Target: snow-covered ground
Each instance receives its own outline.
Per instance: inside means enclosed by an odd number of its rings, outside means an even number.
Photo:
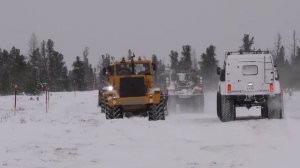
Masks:
[[[199,113],[171,112],[165,121],[150,122],[145,118],[134,117],[117,120],[106,120],[104,115],[97,106],[97,91],[77,92],[76,98],[73,93],[51,93],[49,110],[46,114],[45,105],[45,97],[41,96],[38,102],[35,97],[25,96],[18,96],[17,110],[15,114],[13,108],[13,96],[0,96],[0,167],[21,168],[125,168],[169,168],[197,168],[210,167],[214,168],[223,167],[272,168],[281,167],[296,168],[300,167],[300,103],[300,92],[296,93],[291,97],[285,97],[285,119],[281,120],[255,119],[245,120],[223,123],[217,119],[215,108],[215,93],[206,93],[205,98],[205,113]],[[259,115],[259,109],[254,108],[249,111],[245,109],[238,109],[238,115],[249,114]]]

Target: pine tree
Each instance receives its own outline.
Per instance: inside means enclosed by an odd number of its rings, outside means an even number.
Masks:
[[[36,94],[37,92],[37,78],[36,70],[31,64],[26,62],[26,60],[25,56],[20,54],[20,50],[13,47],[10,51],[10,56],[13,60],[10,71],[8,71],[9,77],[11,81],[11,86],[17,85],[18,87],[18,91],[20,92],[24,92],[32,94]]]
[[[160,74],[158,61],[157,57],[154,53],[152,56],[152,62],[156,67],[156,71],[153,73],[155,73],[154,78],[154,83],[157,84],[158,82],[159,76]]]
[[[274,42],[275,46],[275,50],[273,56],[276,66],[278,63],[278,59],[282,45],[281,43],[282,39],[282,37],[280,33],[278,33],[276,39],[275,44]],[[282,63],[284,64],[284,59]]]
[[[80,57],[78,56],[77,55],[76,60],[73,64],[72,76],[72,80],[75,84],[76,90],[81,90],[81,91],[86,89],[85,80],[84,82],[85,71],[84,62],[80,60]]]
[[[128,60],[130,60],[132,55],[133,55],[133,53],[130,48],[128,51]]]
[[[33,33],[31,36],[31,37],[29,41],[29,52],[28,54],[29,56],[34,54],[32,53],[35,52],[35,51],[38,47],[38,41],[37,36]]]
[[[179,65],[178,56],[178,52],[177,52],[173,50],[171,50],[171,52],[169,56],[170,57],[171,67],[170,68],[176,72],[178,71],[178,63]]]
[[[152,63],[157,64],[158,64],[158,59],[156,55],[154,53],[152,56]]]
[[[288,86],[288,82],[290,79],[289,75],[288,74],[288,69],[290,69],[287,59],[285,62],[285,50],[283,46],[281,46],[277,54],[276,59],[277,57],[276,62],[277,68],[279,72],[280,76],[280,81],[282,86],[286,87]]]
[[[165,85],[166,80],[165,79],[164,75],[165,71],[165,66],[163,62],[161,61],[163,60],[158,60],[157,56],[154,53],[152,56],[152,63],[155,64],[156,68],[154,79],[154,82],[155,86],[160,87],[164,87]]]
[[[10,82],[10,77],[7,70],[6,70],[2,73],[1,77],[0,90],[0,94],[5,95],[7,95],[12,92],[12,86]]]
[[[48,69],[49,63],[46,53],[47,53],[46,48],[46,43],[47,42],[43,41],[41,43],[41,49],[40,51],[41,59],[39,63],[40,77],[39,75],[40,79],[40,83],[48,83],[49,79],[49,73]]]
[[[254,43],[254,37],[251,37],[251,39],[249,34],[244,34],[244,36],[242,40],[243,41],[243,45],[240,47],[240,51],[243,52],[248,52],[252,51],[252,46]]]
[[[294,58],[293,66],[294,72],[293,79],[291,80],[295,81],[293,87],[299,89],[300,89],[300,74],[299,76],[300,72],[300,48],[298,47],[297,46],[296,52],[296,56]]]
[[[47,54],[47,58],[49,62],[48,67],[49,79],[48,84],[51,90],[54,91],[61,91],[70,89],[68,84],[69,82],[68,75],[68,71],[65,65],[64,58],[64,56],[60,53],[54,50],[54,43],[50,38],[47,42],[46,48]]]
[[[108,54],[103,55],[105,54],[101,55],[101,61],[100,59],[98,67],[99,69],[99,87],[101,88],[105,86],[107,86],[107,82],[106,81],[108,80],[106,75],[104,75],[103,69],[108,67],[110,64],[111,60],[111,56]]]
[[[89,48],[87,47],[86,46],[83,52],[84,64],[84,80],[85,86],[87,90],[92,90],[94,88],[95,76],[92,66],[89,63],[88,57],[89,53]]]
[[[191,46],[189,45],[184,45],[182,48],[183,51],[181,52],[182,56],[182,57],[179,63],[179,66],[181,70],[188,71],[192,69],[191,51]]]
[[[292,64],[295,64],[295,60],[294,60],[296,56],[297,52],[297,41],[296,32],[294,29],[293,33],[293,37],[292,48],[291,58]]]
[[[297,47],[296,51],[296,55],[294,59],[294,64],[297,64],[295,65],[300,66],[300,47]]]
[[[218,63],[216,59],[215,48],[215,46],[211,45],[206,49],[206,53],[203,53],[201,56],[201,62],[198,63],[200,63],[201,73],[204,80],[208,87],[213,86],[216,84],[217,78],[215,71]]]
[[[6,95],[12,92],[12,85],[11,81],[10,76],[11,67],[13,63],[13,59],[10,56],[8,51],[6,50],[0,50],[0,79],[1,77],[0,86],[0,94],[2,94]]]
[[[281,46],[277,56],[276,63],[277,66],[279,67],[283,67],[285,62],[285,50],[283,46]]]

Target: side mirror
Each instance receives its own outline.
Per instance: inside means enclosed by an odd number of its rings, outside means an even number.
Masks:
[[[102,69],[103,75],[107,75],[107,68],[105,67]]]
[[[221,73],[221,68],[219,67],[217,67],[216,71],[217,75],[220,75]]]
[[[153,70],[156,71],[156,64],[154,63],[152,63]]]
[[[221,70],[220,71],[220,81],[224,82],[225,80],[225,70],[223,69]]]

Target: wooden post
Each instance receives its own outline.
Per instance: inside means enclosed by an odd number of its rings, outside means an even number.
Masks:
[[[50,95],[49,91],[49,87],[47,87],[47,91],[48,101],[48,108],[49,110],[50,102],[50,96],[48,95]]]
[[[17,94],[17,87],[18,87],[16,83],[14,87],[15,94],[14,107],[14,116],[16,113],[17,99],[16,100]]]
[[[73,84],[74,95],[76,98],[76,83],[74,79]]]
[[[46,83],[44,86],[45,95],[46,99],[46,114],[48,111],[48,100],[49,102],[48,97],[48,87]]]
[[[48,99],[47,92],[47,88],[45,88],[46,102],[46,114],[48,111]]]

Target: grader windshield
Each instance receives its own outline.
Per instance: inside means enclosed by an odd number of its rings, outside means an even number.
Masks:
[[[133,64],[127,63],[116,64],[116,75],[146,75],[150,75],[150,64],[148,63],[137,63]]]

